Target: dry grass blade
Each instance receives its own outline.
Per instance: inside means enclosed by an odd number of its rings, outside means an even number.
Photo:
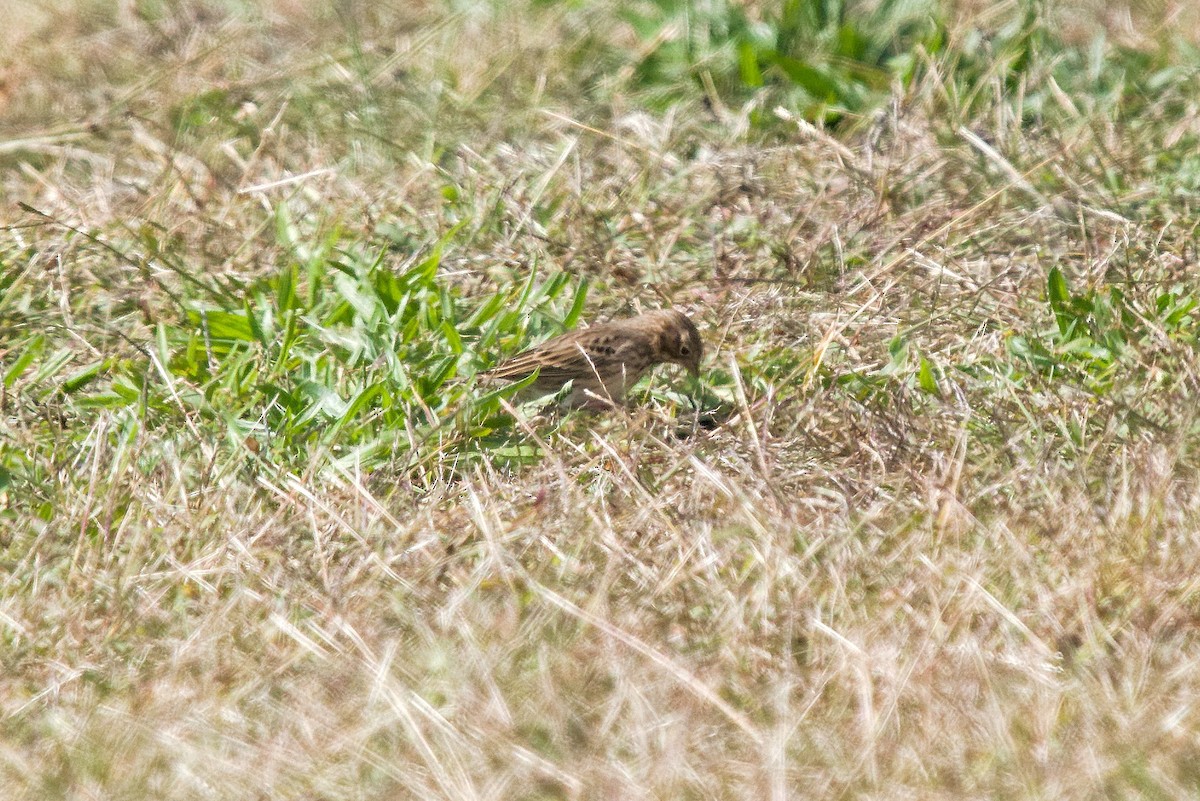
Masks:
[[[621,630],[607,621],[590,613],[543,586],[532,585],[536,592],[544,599],[597,629],[643,656],[668,673],[690,692],[716,709],[733,723],[756,744],[763,745],[763,734],[755,727],[748,717],[733,707],[697,677],[676,662],[630,634]]]

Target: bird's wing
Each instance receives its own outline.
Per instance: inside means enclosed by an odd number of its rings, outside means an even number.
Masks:
[[[612,366],[624,363],[633,344],[627,338],[587,329],[557,337],[523,352],[487,371],[483,374],[504,380],[520,380],[539,370],[539,383],[564,383],[570,380],[589,377],[598,372],[604,375]]]

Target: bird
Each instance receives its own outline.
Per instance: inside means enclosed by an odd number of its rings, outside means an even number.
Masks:
[[[480,374],[488,379],[519,381],[537,373],[537,377],[525,393],[529,395],[545,395],[560,391],[570,382],[571,388],[561,404],[567,408],[608,408],[620,402],[628,389],[658,363],[674,363],[682,366],[697,377],[704,348],[698,329],[688,316],[676,309],[663,309],[563,333],[525,351]]]

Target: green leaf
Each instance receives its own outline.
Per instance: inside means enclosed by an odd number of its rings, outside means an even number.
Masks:
[[[888,376],[904,371],[908,363],[910,345],[902,336],[897,336],[889,341],[888,350],[890,358],[888,363],[879,370],[880,375]]]
[[[518,381],[495,388],[477,397],[474,402],[475,407],[481,407],[494,400],[501,397],[511,397],[532,384],[537,380],[540,370],[535,370],[532,374]]]
[[[577,325],[583,311],[589,286],[587,279],[582,279],[578,287],[571,307],[563,321],[564,328],[568,329],[572,329]]]
[[[168,342],[168,331],[166,323],[158,322],[155,327],[155,345],[157,348],[157,355],[161,364],[165,367],[171,363],[170,348]],[[190,346],[187,353],[188,358],[193,356]]]
[[[499,311],[503,308],[506,298],[506,294],[501,292],[495,294],[477,309],[468,319],[466,323],[466,327],[471,328],[480,326],[494,318]]]
[[[1064,314],[1071,297],[1070,291],[1064,275],[1059,268],[1053,267],[1049,272],[1047,282],[1047,289],[1049,304],[1056,315]]]
[[[461,337],[449,319],[443,319],[441,326],[441,330],[452,352],[456,355],[461,355],[463,351],[463,345]]]
[[[286,369],[288,358],[292,348],[298,338],[299,326],[296,313],[290,311],[284,315],[284,325],[278,355],[274,365],[275,370]]]
[[[279,274],[276,284],[276,307],[281,314],[290,311],[300,311],[300,305],[296,294],[297,272],[297,266],[293,263],[284,268]]]
[[[738,47],[738,53],[740,76],[743,84],[749,87],[756,88],[763,86],[763,77],[759,65],[758,54],[753,44],[748,41],[742,41]]]
[[[253,342],[257,340],[252,327],[245,312],[232,312],[220,310],[195,310],[188,312],[189,320],[206,331],[208,337],[213,340],[227,340],[249,342]]]
[[[458,362],[455,357],[445,357],[428,369],[427,373],[419,383],[422,396],[429,398],[450,378],[455,374]]]
[[[11,388],[16,381],[43,350],[45,339],[43,335],[37,335],[29,342],[10,368],[5,372],[3,381],[6,388]]]
[[[292,220],[286,204],[280,203],[275,210],[276,240],[291,251],[296,249],[302,238]]]
[[[274,338],[273,331],[268,331],[261,323],[250,304],[250,300],[247,298],[243,300],[243,312],[254,337],[258,342],[265,346],[269,346]]]
[[[777,53],[770,53],[769,60],[777,67],[794,83],[802,88],[813,97],[820,100],[842,100],[843,90],[839,83],[819,69],[801,60]]]
[[[77,371],[66,378],[61,387],[61,391],[66,394],[70,394],[94,380],[108,365],[108,360],[98,360]]]
[[[401,276],[402,283],[412,286],[432,287],[436,275],[440,264],[445,246],[453,239],[466,223],[468,220],[463,220],[452,227],[434,244],[429,256]]]
[[[516,303],[516,310],[524,310],[533,294],[536,283],[537,274],[536,263],[531,265],[529,276]]]
[[[32,378],[32,383],[37,384],[51,379],[59,373],[73,358],[73,353],[68,349],[61,349],[53,354],[49,359],[43,362]]]
[[[383,392],[384,385],[381,381],[372,384],[359,393],[347,406],[339,418],[325,434],[325,440],[330,441],[365,409],[377,397]]]
[[[919,361],[918,378],[918,384],[923,391],[936,397],[941,397],[941,391],[936,378],[932,365],[928,359],[922,356]]]

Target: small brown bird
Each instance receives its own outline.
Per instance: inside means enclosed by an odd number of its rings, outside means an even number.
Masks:
[[[547,395],[562,389],[568,382],[572,382],[572,389],[563,404],[568,407],[606,408],[621,400],[627,390],[655,365],[666,362],[684,366],[694,375],[698,375],[703,348],[698,330],[691,320],[681,312],[670,309],[648,312],[635,317],[617,320],[566,333],[535,346],[483,373],[485,377],[514,381],[526,378],[538,370],[538,376],[527,392]]]

